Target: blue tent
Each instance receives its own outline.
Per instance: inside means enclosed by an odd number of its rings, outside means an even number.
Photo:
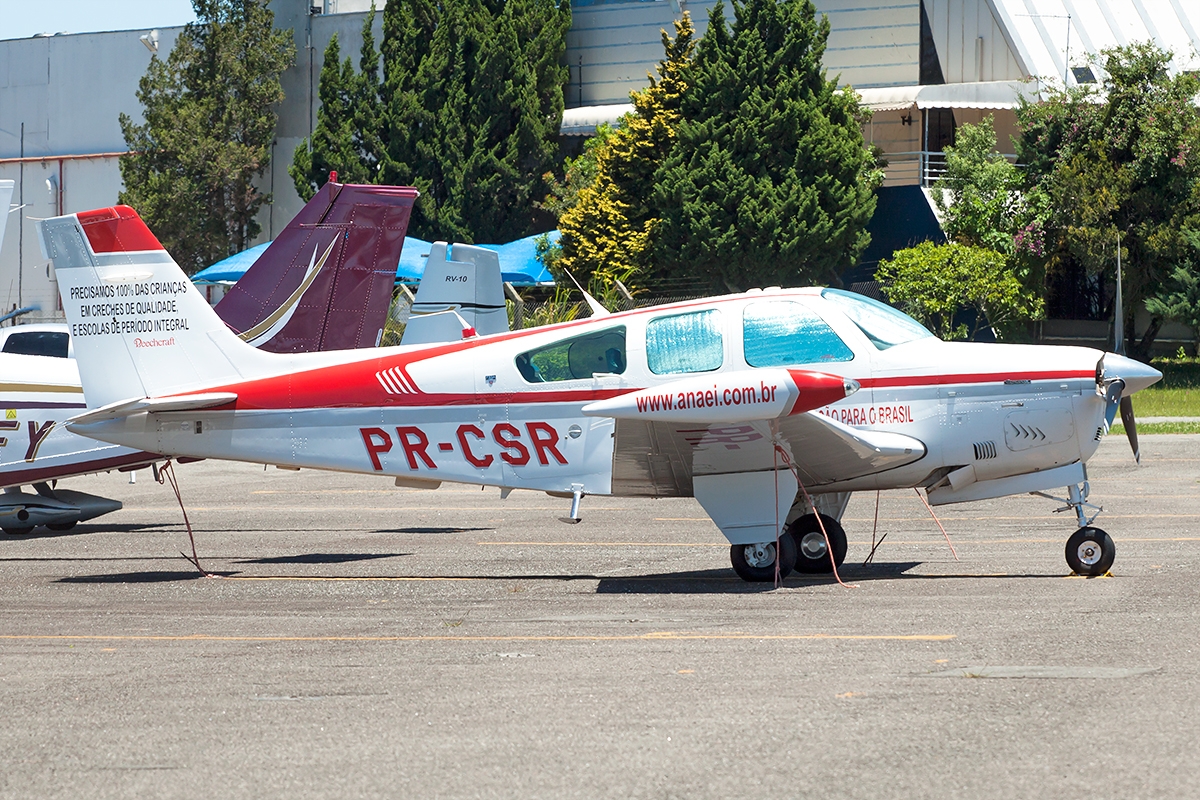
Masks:
[[[519,287],[553,284],[553,278],[536,256],[536,235],[502,245],[486,244],[478,245],[498,251],[503,280]],[[268,243],[254,247],[223,260],[195,274],[192,279],[195,284],[235,283],[268,247]],[[422,275],[431,244],[414,237],[406,237],[397,272],[397,283],[418,283]],[[557,242],[560,234],[556,229],[548,234],[552,242]]]

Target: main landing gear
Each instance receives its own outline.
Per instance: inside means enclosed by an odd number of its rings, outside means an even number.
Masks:
[[[1080,527],[1068,540],[1065,547],[1065,558],[1072,571],[1078,575],[1092,577],[1107,574],[1115,558],[1115,544],[1107,532],[1090,524],[1102,509],[1086,501],[1090,487],[1086,481],[1081,485],[1068,486],[1068,498],[1064,499],[1039,492],[1033,493],[1065,504],[1055,512],[1074,511]],[[1084,507],[1096,510],[1089,518],[1084,511]]]
[[[779,537],[777,554],[775,541],[731,546],[731,562],[734,570],[742,579],[751,582],[775,581],[777,555],[779,562],[778,576],[783,579],[794,570],[806,574],[832,573],[835,564],[841,566],[847,554],[847,540],[843,527],[833,518],[822,513],[821,518],[826,532],[822,533],[816,514],[810,513],[797,518]],[[826,545],[826,533],[830,541]],[[830,549],[834,555],[831,562]]]

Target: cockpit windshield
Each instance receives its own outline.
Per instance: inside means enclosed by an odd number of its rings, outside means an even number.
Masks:
[[[831,302],[853,322],[879,350],[884,350],[903,343],[934,336],[931,332],[914,319],[900,311],[868,297],[856,293],[826,288],[820,295]]]

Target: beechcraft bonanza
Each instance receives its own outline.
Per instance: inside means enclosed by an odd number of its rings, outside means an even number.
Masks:
[[[41,244],[54,265],[76,348],[88,410],[66,421],[69,430],[109,442],[177,457],[213,458],[391,476],[400,486],[435,487],[444,481],[543,491],[571,499],[570,520],[578,521],[585,495],[694,496],[729,540],[734,570],[746,580],[770,580],[794,570],[828,572],[845,556],[845,535],[837,521],[852,491],[921,487],[934,505],[1066,487],[1081,528],[1068,540],[1067,562],[1079,574],[1102,574],[1114,558],[1112,538],[1088,523],[1086,466],[1123,398],[1157,381],[1161,373],[1131,359],[1086,348],[943,342],[904,314],[862,296],[832,289],[767,290],[631,311],[527,330],[481,335],[464,323],[459,340],[357,351],[275,354],[253,349],[226,328],[132,210],[119,207],[42,221]],[[170,299],[174,310],[99,321],[84,314],[95,297]],[[172,332],[146,345],[146,331],[163,325]]]
[[[344,185],[327,182],[218,304],[216,314],[231,336],[273,352],[303,352],[376,346],[381,336],[416,190],[406,187]],[[134,470],[165,459],[153,449],[102,444],[69,431],[62,421],[86,408],[67,324],[37,324],[5,329],[0,338],[0,459],[0,529],[9,534],[24,534],[41,524],[58,531],[121,508],[119,501],[54,486],[52,481],[111,469]],[[134,292],[122,297],[103,287],[89,301],[83,326],[120,325],[143,314],[168,314],[175,297]],[[139,329],[130,341],[135,348],[169,348],[178,329],[132,324]],[[136,238],[110,241],[106,246],[140,247]],[[141,235],[135,228],[112,231],[118,237]],[[22,485],[33,485],[35,493],[21,492]]]

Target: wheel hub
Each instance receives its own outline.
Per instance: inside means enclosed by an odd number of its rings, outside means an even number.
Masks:
[[[747,545],[744,552],[747,565],[753,568],[760,568],[767,567],[773,564],[776,558],[775,545],[773,542],[755,544]]]
[[[1088,567],[1093,566],[1101,560],[1102,554],[1102,549],[1099,543],[1093,540],[1088,540],[1081,543],[1077,549],[1077,555],[1080,562]]]
[[[827,552],[827,546],[824,535],[819,532],[809,532],[802,537],[799,543],[800,554],[807,559],[819,559],[825,556]]]

